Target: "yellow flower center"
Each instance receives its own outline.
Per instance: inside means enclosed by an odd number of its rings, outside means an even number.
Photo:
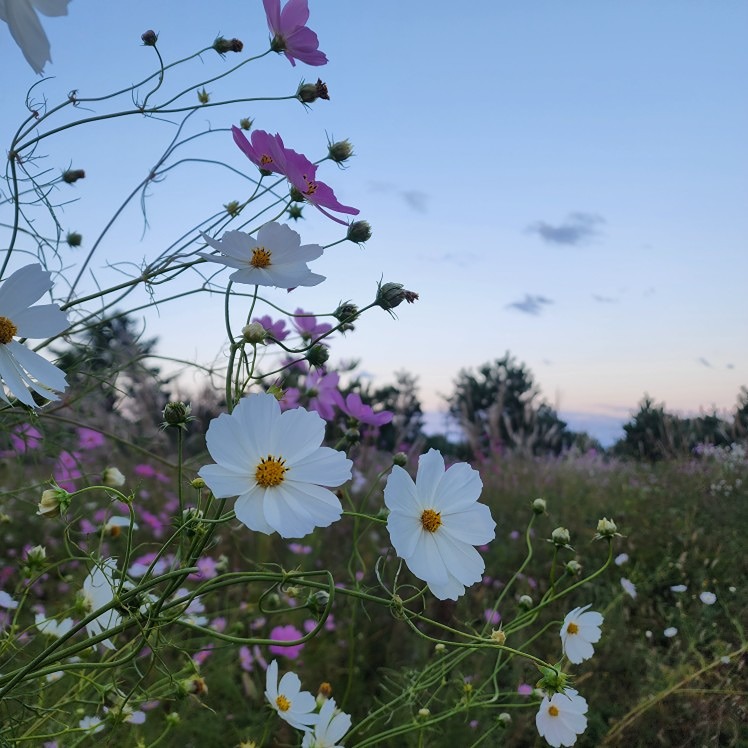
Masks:
[[[268,455],[268,458],[262,458],[255,471],[255,479],[260,486],[264,488],[273,487],[277,486],[283,482],[285,473],[288,469],[285,465],[285,460],[282,458],[278,458]]]
[[[554,705],[550,705],[548,709],[548,711],[549,715],[553,717],[557,717],[560,713],[558,708]]]
[[[570,622],[567,627],[567,633],[573,635],[578,633],[579,632],[579,628],[577,624],[573,622]]]
[[[302,194],[308,195],[312,195],[317,191],[318,187],[316,182],[309,180],[307,176],[303,174],[303,178],[307,185],[307,189]]]
[[[260,159],[261,166],[265,166],[273,163],[273,161],[272,157],[266,154],[263,154]]]
[[[256,268],[263,268],[268,267],[271,263],[271,252],[261,246],[252,249],[252,257],[249,264]]]
[[[421,517],[421,524],[425,530],[432,533],[436,532],[442,523],[441,517],[440,513],[432,509],[423,510]]]
[[[17,326],[8,318],[0,315],[0,344],[6,344],[10,342],[17,333]]]
[[[283,712],[288,711],[291,707],[291,702],[285,695],[281,694],[276,698],[276,704],[279,710],[279,711]]]

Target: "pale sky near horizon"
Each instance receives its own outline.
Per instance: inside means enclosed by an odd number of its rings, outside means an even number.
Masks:
[[[272,297],[289,307],[331,311],[340,299],[368,303],[381,276],[420,293],[419,303],[398,308],[398,321],[377,309],[362,319],[355,334],[333,342],[331,361],[356,358],[377,383],[388,383],[399,368],[418,374],[424,407],[437,410],[460,368],[480,365],[509,351],[532,370],[546,399],[562,412],[625,419],[646,392],[673,411],[732,409],[741,385],[748,384],[748,254],[748,144],[748,50],[745,45],[748,5],[744,2],[503,2],[454,3],[339,0],[310,0],[310,22],[331,62],[316,69],[272,54],[229,79],[233,96],[283,95],[301,80],[325,79],[332,99],[305,110],[296,102],[245,104],[207,111],[203,120],[224,128],[246,115],[314,160],[324,153],[327,135],[352,140],[357,154],[345,172],[324,164],[318,175],[332,186],[341,202],[358,207],[375,234],[363,250],[349,243],[331,248],[311,269],[327,276],[325,284]],[[245,55],[266,50],[268,37],[261,0],[104,3],[72,0],[67,18],[41,18],[52,45],[51,79],[36,89],[52,102],[72,88],[93,96],[128,84],[153,70],[152,50],[142,48],[139,34],[151,27],[160,33],[159,49],[168,62],[209,44],[217,34],[243,39]],[[171,124],[127,119],[61,135],[50,149],[50,168],[81,167],[88,175],[68,193],[82,200],[63,209],[63,228],[93,237],[174,133]],[[127,256],[135,262],[187,228],[195,211],[206,217],[230,200],[245,198],[246,183],[219,169],[188,167],[154,186],[146,238],[141,244],[142,218],[134,208],[100,259]],[[223,347],[222,303],[218,297],[168,306],[148,318],[147,336],[159,336],[163,354],[211,361]],[[37,79],[0,22],[0,49],[5,87],[0,133],[6,146],[22,116],[24,93]],[[294,225],[305,243],[327,244],[340,236],[337,226],[306,206],[307,220]],[[249,173],[252,167],[225,133],[204,139],[205,155]],[[212,51],[192,72],[189,82],[213,76],[241,58],[230,54],[224,63]]]

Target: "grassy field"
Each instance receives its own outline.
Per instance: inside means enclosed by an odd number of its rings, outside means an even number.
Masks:
[[[530,692],[540,676],[536,667],[520,657],[501,657],[485,649],[459,650],[446,627],[477,633],[499,627],[495,607],[509,633],[506,644],[553,662],[560,657],[558,634],[562,618],[571,608],[589,604],[604,615],[603,636],[591,660],[569,668],[575,687],[589,701],[588,727],[577,746],[744,746],[748,687],[746,675],[746,535],[748,531],[748,463],[737,453],[655,464],[619,463],[594,454],[548,459],[492,458],[478,465],[484,484],[483,498],[497,523],[497,539],[483,550],[487,574],[457,604],[427,596],[419,609],[433,624],[416,623],[418,636],[396,606],[365,606],[356,598],[335,593],[332,614],[316,637],[298,647],[243,646],[206,638],[199,629],[185,625],[163,631],[167,655],[143,659],[116,684],[147,716],[142,726],[110,724],[96,737],[60,737],[57,745],[170,745],[179,746],[298,745],[297,733],[269,714],[264,697],[266,663],[278,658],[281,672],[293,669],[310,692],[327,681],[339,706],[352,715],[354,728],[345,746],[544,746],[533,721],[540,700]],[[28,613],[63,614],[58,601],[80,587],[87,551],[123,558],[127,532],[102,531],[109,514],[127,514],[101,491],[76,498],[66,525],[34,517],[40,489],[21,489],[50,468],[43,451],[29,452],[22,462],[8,458],[2,467],[2,590],[17,597],[26,588]],[[218,572],[245,570],[331,570],[337,586],[382,596],[377,576],[391,581],[395,565],[391,550],[384,564],[376,560],[387,552],[388,538],[382,524],[349,517],[294,544],[250,532],[234,523],[221,526],[206,551],[204,565],[185,585],[195,589]],[[229,635],[262,639],[296,638],[315,625],[305,591],[288,586],[232,585],[202,596],[191,612],[193,624]],[[134,494],[137,528],[133,534],[133,558],[148,558],[168,530],[175,499],[174,472],[155,461],[132,462],[122,453],[117,462]],[[107,688],[71,687],[74,669],[35,692],[33,709],[57,711],[54,720],[76,723],[113,699]],[[622,536],[613,539],[613,562],[593,580],[538,612],[530,626],[513,631],[513,622],[528,615],[520,598],[527,595],[535,604],[554,583],[560,589],[576,581],[562,569],[572,558],[580,561],[583,577],[606,564],[607,542],[592,539],[601,517],[613,518]],[[20,637],[0,659],[0,674],[12,668],[22,640],[30,653],[39,637],[27,619],[20,620]],[[31,585],[24,578],[24,556],[35,543],[46,546],[46,569]],[[14,746],[9,728],[30,705],[30,693],[2,705],[5,744]],[[79,456],[78,471],[92,476],[114,453],[104,443]],[[388,456],[360,450],[356,461],[369,477],[388,465]],[[362,487],[352,498],[375,515],[382,507],[381,479],[367,497]],[[558,549],[553,582],[551,568],[556,548],[548,539],[558,525],[569,529],[571,549]],[[534,516],[530,505],[537,496],[547,500],[547,513]],[[64,614],[81,617],[69,603]]]

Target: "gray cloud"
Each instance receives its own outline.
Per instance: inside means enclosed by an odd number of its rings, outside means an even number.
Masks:
[[[618,299],[597,294],[593,294],[592,297],[594,300],[600,303],[617,303]]]
[[[707,368],[713,368],[711,364],[707,359],[703,357],[699,357],[697,360],[700,364]]]
[[[570,246],[576,246],[584,243],[598,235],[600,226],[606,222],[601,215],[581,212],[574,212],[569,214],[563,223],[555,225],[540,221],[535,222],[527,228],[528,232],[538,234],[546,243]]]
[[[525,298],[523,300],[513,302],[507,305],[507,308],[515,309],[524,313],[537,316],[542,311],[542,307],[553,303],[553,301],[541,295],[535,295],[525,294]]]
[[[393,183],[380,181],[371,181],[369,184],[370,189],[375,192],[395,195],[404,201],[408,207],[417,212],[423,213],[427,212],[429,196],[427,193],[413,189],[409,189],[403,190]]]

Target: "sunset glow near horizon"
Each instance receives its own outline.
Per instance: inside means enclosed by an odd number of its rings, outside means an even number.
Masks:
[[[310,0],[310,22],[330,63],[315,69],[271,54],[228,79],[236,95],[278,96],[294,91],[300,80],[325,80],[332,100],[315,102],[307,112],[297,101],[233,105],[206,112],[201,123],[227,129],[245,115],[314,160],[326,153],[327,137],[351,139],[356,153],[345,171],[323,163],[320,174],[344,204],[357,206],[375,233],[362,250],[349,242],[330,248],[311,268],[328,279],[318,287],[268,293],[268,298],[285,307],[329,311],[348,298],[362,306],[372,300],[379,280],[400,282],[421,295],[416,305],[398,307],[396,321],[379,309],[364,315],[352,336],[333,338],[330,363],[356,358],[375,385],[391,383],[398,369],[418,375],[424,409],[441,410],[459,371],[511,354],[530,368],[546,400],[575,426],[583,419],[626,420],[646,393],[674,412],[730,411],[748,377],[748,210],[748,95],[747,4],[736,0],[719,3],[521,3],[440,4]],[[266,50],[268,34],[261,2],[153,3],[140,0],[119,4],[72,0],[67,17],[42,18],[55,61],[33,93],[54,103],[74,88],[89,97],[121,88],[157,69],[152,51],[142,46],[139,35],[153,27],[165,61],[179,59],[223,36],[243,39],[245,56]],[[99,124],[83,137],[74,130],[49,141],[49,168],[85,168],[87,177],[59,199],[81,198],[60,210],[64,230],[74,230],[86,238],[95,236],[174,134],[172,123],[127,119]],[[246,198],[247,183],[227,170],[191,166],[153,186],[146,235],[138,206],[131,208],[96,262],[130,259],[135,265],[188,228],[190,215],[208,215],[230,201]],[[145,337],[158,337],[160,354],[208,363],[220,357],[225,343],[221,296],[173,303],[147,315]],[[38,80],[1,22],[0,47],[6,85],[0,131],[6,146],[24,115],[25,92]],[[303,220],[293,225],[305,243],[327,244],[341,237],[340,227],[306,206]],[[223,131],[202,141],[203,158],[220,160],[247,174],[254,168]],[[189,83],[219,74],[241,58],[210,53],[190,69]]]

